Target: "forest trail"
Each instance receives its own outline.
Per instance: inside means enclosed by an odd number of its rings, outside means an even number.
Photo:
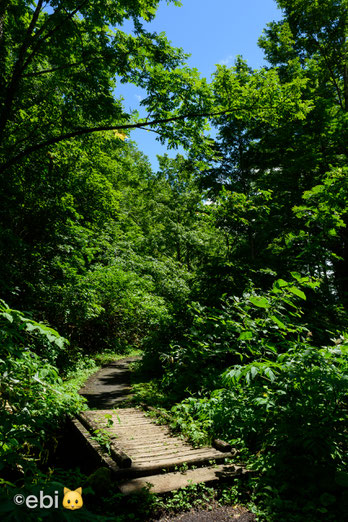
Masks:
[[[100,410],[107,409],[111,409],[131,398],[131,393],[130,374],[131,376],[130,364],[140,359],[137,357],[128,357],[111,363],[94,374],[88,379],[79,393],[86,398],[90,409],[95,409]]]
[[[174,435],[167,426],[157,424],[140,409],[129,405],[131,396],[130,373],[129,365],[138,358],[133,357],[119,360],[100,370],[90,377],[80,392],[87,400],[90,409],[81,414],[73,421],[76,428],[80,433],[99,454],[102,464],[108,466],[119,480],[119,489],[126,494],[134,492],[151,483],[151,492],[162,493],[183,487],[191,483],[207,482],[212,483],[219,480],[219,475],[228,473],[232,476],[243,474],[246,470],[225,464],[225,459],[235,456],[235,451],[221,451],[212,447],[193,448],[183,437]],[[110,451],[108,456],[97,441],[104,443],[107,439]],[[195,469],[187,469],[194,464]]]

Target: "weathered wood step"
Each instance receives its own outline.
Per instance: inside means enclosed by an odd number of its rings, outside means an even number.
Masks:
[[[138,417],[140,418],[125,421],[123,418],[120,421],[114,420],[113,421],[112,427],[128,427],[146,425],[154,425],[154,423],[150,420],[146,418]],[[109,424],[107,419],[102,417],[96,417],[95,415],[94,420],[104,426],[108,426]]]
[[[157,451],[161,451],[164,449],[175,449],[179,448],[188,449],[192,449],[191,445],[187,444],[174,441],[172,442],[165,442],[161,444],[157,444],[141,445],[135,444],[132,446],[129,444],[122,444],[122,448],[127,451],[133,455],[137,455],[139,453],[144,453],[147,451],[151,452],[152,451],[156,452]]]
[[[132,432],[128,434],[127,440],[131,440],[139,439],[148,438],[148,440],[153,439],[153,440],[166,439],[176,439],[183,440],[183,438],[181,437],[177,437],[168,431],[169,432],[163,431],[154,431],[151,433],[146,433],[142,430],[132,430]],[[124,436],[124,434],[123,433],[119,433],[120,438]]]
[[[164,470],[169,471],[173,471],[181,466],[188,464],[189,465],[195,465],[199,467],[207,466],[211,466],[213,460],[216,464],[220,464],[224,463],[224,459],[232,456],[232,452],[231,454],[226,453],[221,457],[212,458],[200,455],[185,456],[184,458],[177,457],[155,461],[151,462],[150,458],[147,463],[145,462],[139,463],[133,460],[132,467],[120,470],[116,473],[116,477],[132,478],[135,477],[144,477],[159,474]]]
[[[106,414],[115,414],[121,417],[121,416],[128,417],[126,416],[133,417],[137,415],[143,416],[144,415],[143,411],[135,408],[116,408],[114,409],[107,409],[89,410],[89,414],[90,413],[95,416],[102,416]]]
[[[183,439],[167,436],[159,436],[157,437],[148,437],[140,438],[138,437],[127,440],[115,437],[117,441],[122,441],[121,445],[128,448],[138,450],[145,448],[157,448],[168,447],[172,445],[184,447],[188,447],[192,448],[192,445]]]
[[[218,466],[224,463],[226,458],[234,457],[236,451],[222,441],[213,441],[214,447],[193,448],[185,438],[172,433],[168,426],[171,421],[170,415],[150,407],[144,407],[159,418],[166,421],[165,425],[158,423],[151,413],[147,415],[144,411],[130,405],[127,401],[130,397],[130,375],[129,364],[134,358],[127,358],[115,362],[97,372],[86,384],[80,392],[88,398],[89,410],[82,412],[72,422],[73,436],[80,439],[88,455],[86,463],[92,461],[92,465],[107,466],[112,472],[115,479],[123,482],[122,489],[126,493],[139,489],[149,482],[153,484],[152,491],[163,492],[187,485],[189,481],[196,482],[216,481],[218,476],[225,476],[225,466]],[[175,471],[183,466],[197,466],[198,469],[188,471],[184,474]],[[99,443],[98,439],[108,443],[103,446]],[[108,446],[111,455],[105,453]],[[229,476],[239,472],[235,470]]]
[[[151,431],[156,431],[160,432],[161,431],[166,433],[169,432],[168,427],[161,425],[157,425],[151,422],[140,422],[136,424],[123,424],[115,423],[110,425],[106,423],[104,423],[98,419],[92,419],[89,417],[90,422],[93,422],[97,424],[102,428],[105,428],[111,431],[117,432],[118,431],[123,432],[127,430],[128,432],[132,428],[137,428],[143,432],[144,430]]]
[[[222,455],[217,452],[215,452],[209,448],[204,449],[184,448],[177,448],[177,449],[149,454],[139,454],[135,455],[130,452],[133,461],[136,465],[145,461],[146,462],[150,461],[154,463],[159,460],[175,458],[185,459],[186,457],[190,457],[195,456],[204,457],[213,459]]]
[[[166,435],[162,437],[158,437],[148,438],[140,445],[136,440],[132,439],[127,440],[123,441],[125,445],[132,447],[137,447],[135,448],[150,446],[159,446],[175,444],[187,445],[191,447],[193,446],[184,439],[177,437]]]
[[[117,476],[131,478],[156,474],[165,469],[170,471],[185,464],[201,466],[210,466],[212,462],[223,463],[225,458],[235,456],[230,452],[222,452],[212,447],[194,448],[183,438],[174,435],[166,425],[159,425],[150,420],[143,412],[130,408],[115,411],[109,410],[88,411],[81,414],[81,420],[94,431],[96,427],[100,429],[112,439],[111,447],[118,452],[113,456],[121,468],[126,468],[117,470]],[[124,452],[127,458],[127,462],[122,458]],[[114,422],[110,425],[110,418]],[[132,464],[129,468],[129,460]]]
[[[150,477],[144,477],[136,478],[122,482],[118,486],[121,492],[126,495],[139,491],[143,488],[150,486],[150,492],[160,494],[185,487],[192,483],[213,483],[219,480],[219,474],[232,468],[231,467],[224,465],[212,466],[193,470],[189,470],[184,473],[180,472],[173,472],[164,474],[154,475]]]

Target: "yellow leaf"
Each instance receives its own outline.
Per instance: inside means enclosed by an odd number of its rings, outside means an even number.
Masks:
[[[114,135],[115,137],[120,139],[124,141],[127,137],[127,135],[123,133],[116,130],[114,130]]]

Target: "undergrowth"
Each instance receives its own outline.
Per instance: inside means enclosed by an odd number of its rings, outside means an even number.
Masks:
[[[82,486],[83,508],[73,513],[63,509],[61,505],[54,512],[54,520],[59,521],[84,520],[92,522],[127,522],[132,521],[136,522],[153,521],[163,516],[169,516],[191,510],[210,510],[225,505],[238,505],[245,504],[250,494],[250,482],[245,482],[238,487],[227,483],[221,483],[215,488],[202,484],[190,484],[184,488],[160,496],[150,492],[147,487],[136,493],[126,496],[117,491],[117,483],[112,478],[110,471],[106,468],[100,468],[90,475],[83,474],[79,468],[69,469],[56,468],[51,470],[46,474],[39,473],[20,490],[12,485],[6,485],[6,495],[3,495],[0,504],[0,512],[1,520],[8,522],[25,519],[29,521],[52,520],[52,510],[29,509],[24,506],[16,506],[13,502],[13,496],[19,492],[25,495],[38,495],[41,489],[48,495],[58,490],[61,501],[63,494],[63,488],[75,489]]]

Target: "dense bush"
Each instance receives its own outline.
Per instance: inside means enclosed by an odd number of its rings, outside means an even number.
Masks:
[[[0,341],[1,345],[0,370],[0,474],[7,474],[12,472],[21,473],[31,469],[35,469],[37,460],[45,461],[52,436],[66,414],[72,414],[83,407],[83,399],[64,384],[55,365],[56,360],[67,348],[67,342],[54,330],[43,324],[30,319],[23,313],[9,308],[2,300],[0,306]]]
[[[195,327],[184,347],[175,347],[172,355],[166,354],[167,368],[163,381],[165,387],[174,390],[177,382],[193,383],[195,374],[199,376],[198,383],[190,386],[191,392],[198,389],[199,393],[190,396],[172,408],[173,426],[183,429],[195,443],[210,441],[213,436],[228,440],[240,449],[251,465],[261,473],[257,493],[259,506],[267,499],[270,521],[289,505],[296,510],[303,505],[311,518],[314,512],[335,517],[341,508],[344,488],[348,482],[346,445],[346,398],[348,378],[348,338],[343,335],[336,337],[330,346],[320,347],[313,345],[311,332],[301,324],[301,311],[296,302],[296,298],[305,299],[305,294],[298,287],[299,282],[311,287],[317,285],[293,273],[297,285],[278,279],[267,294],[245,293],[243,299],[226,300],[222,310],[209,310],[209,315],[202,320],[202,312],[196,312]],[[230,356],[233,360],[232,366],[222,371],[223,362],[227,362]]]
[[[320,512],[331,520],[337,520],[337,513],[344,513],[344,490],[348,484],[346,442],[346,399],[348,376],[348,338],[341,336],[333,346],[319,349],[306,342],[300,342],[287,352],[277,356],[274,362],[267,361],[232,367],[223,374],[224,387],[208,393],[203,397],[190,397],[173,408],[174,426],[182,427],[195,442],[208,440],[214,436],[228,440],[240,449],[251,465],[260,472],[257,489],[259,507],[265,499],[270,510],[267,520],[278,520],[279,512],[289,507],[293,509],[307,509],[309,518]]]
[[[208,308],[195,303],[191,307],[190,326],[179,342],[171,342],[170,347],[159,350],[159,356],[165,369],[164,384],[170,387],[177,387],[183,391],[187,388],[192,391],[201,388],[205,381],[209,388],[218,383],[220,373],[230,364],[247,363],[265,358],[274,359],[277,354],[285,352],[302,336],[310,336],[311,332],[301,322],[302,312],[296,301],[307,299],[301,286],[309,287],[313,291],[319,284],[294,272],[291,283],[281,279],[276,280],[268,292],[261,292],[251,286],[241,297],[222,297],[219,308]]]

